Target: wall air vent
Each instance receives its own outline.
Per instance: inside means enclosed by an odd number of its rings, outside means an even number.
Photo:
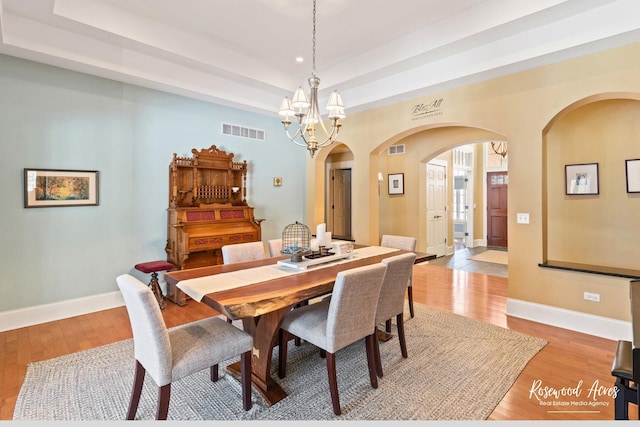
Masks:
[[[265,141],[265,131],[260,129],[249,128],[247,127],[225,123],[222,123],[222,134],[231,136],[240,137],[258,140]]]
[[[397,145],[393,145],[389,147],[388,148],[388,155],[393,155],[404,154],[405,152],[405,146],[404,144],[401,144]]]

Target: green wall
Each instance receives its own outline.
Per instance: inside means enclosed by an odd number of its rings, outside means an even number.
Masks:
[[[6,56],[0,56],[0,191],[1,199],[0,234],[2,241],[0,260],[0,312],[116,291],[115,276],[127,272],[138,275],[133,267],[136,263],[165,258],[166,228],[166,211],[168,200],[168,167],[173,155],[190,156],[192,150],[213,146],[235,154],[234,160],[249,162],[248,197],[257,218],[267,218],[262,224],[264,241],[278,236],[287,224],[304,219],[306,150],[293,146],[284,136],[278,119],[129,85]],[[23,204],[23,168],[99,170],[100,205],[96,206],[24,209]],[[266,141],[259,141],[221,135],[221,122],[266,130]],[[273,187],[274,176],[283,177],[283,187]]]

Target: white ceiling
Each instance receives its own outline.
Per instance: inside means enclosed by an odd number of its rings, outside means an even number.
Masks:
[[[312,70],[312,0],[0,0],[1,53],[37,61],[69,69],[265,114],[275,114],[281,99],[306,82]],[[347,114],[542,65],[640,40],[640,0],[317,0],[316,62],[322,98],[335,88],[343,94]],[[297,55],[306,58],[300,65],[294,61]]]

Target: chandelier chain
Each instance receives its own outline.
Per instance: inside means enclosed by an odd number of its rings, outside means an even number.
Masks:
[[[344,106],[341,95],[335,89],[329,97],[327,104],[328,114],[327,118],[330,124],[330,129],[325,126],[318,105],[318,90],[320,82],[316,69],[316,0],[313,0],[312,56],[312,76],[308,79],[309,89],[309,97],[305,93],[301,86],[295,91],[291,100],[286,96],[280,106],[279,115],[283,117],[281,121],[287,136],[295,145],[306,147],[312,158],[317,150],[330,145],[336,140],[341,125],[340,120],[345,117]],[[297,127],[292,135],[288,129],[292,123],[290,116],[296,117]]]
[[[314,0],[313,5],[313,19],[312,42],[312,73],[314,77],[316,74],[316,0]]]

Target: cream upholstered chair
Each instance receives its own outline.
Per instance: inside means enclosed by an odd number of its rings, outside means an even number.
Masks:
[[[250,335],[216,317],[205,319],[167,330],[160,309],[152,292],[147,286],[131,275],[119,275],[116,280],[124,299],[132,327],[136,365],[133,388],[127,415],[128,420],[134,419],[138,407],[145,376],[147,371],[159,388],[156,419],[166,419],[169,407],[171,383],[192,374],[209,368],[212,381],[218,381],[218,364],[240,354],[243,409],[248,410],[252,407],[251,396],[251,352],[253,340]]]
[[[416,248],[417,240],[416,238],[406,236],[390,235],[383,235],[381,239],[381,246],[386,247],[399,249],[408,251],[415,252]],[[410,313],[410,315],[413,319],[414,315],[413,295],[412,288],[412,274],[409,278],[407,290]]]
[[[386,271],[379,298],[376,315],[376,325],[387,321],[395,316],[397,325],[398,336],[402,357],[407,358],[408,356],[405,337],[403,316],[404,310],[404,299],[405,291],[416,257],[414,253],[407,253],[383,259],[382,264],[386,266]],[[376,364],[378,376],[382,378],[383,374],[379,349],[379,343],[376,337]]]
[[[308,305],[289,311],[282,321],[280,333],[279,364],[279,377],[283,379],[286,375],[287,343],[291,335],[301,338],[325,351],[329,385],[334,414],[341,415],[337,383],[335,352],[365,337],[367,359],[371,386],[378,388],[375,355],[375,315],[378,299],[386,268],[382,263],[377,264],[345,270],[337,274],[331,300]]]
[[[223,257],[223,263],[226,264],[238,262],[258,260],[265,258],[264,245],[260,240],[256,242],[249,242],[222,246],[221,249]],[[228,317],[227,322],[231,324],[232,320]]]
[[[282,239],[280,238],[278,239],[274,239],[268,240],[268,244],[269,252],[271,257],[274,257],[282,255],[281,251],[282,249]]]
[[[257,260],[265,258],[264,244],[260,241],[252,242],[235,244],[222,246],[221,249],[223,257],[223,263],[226,264],[237,262]]]
[[[617,388],[617,393],[614,399],[614,416],[616,420],[629,420],[628,407],[628,403],[640,404],[640,280],[635,279],[630,282],[632,341],[620,340],[618,342],[616,353],[613,361],[611,374],[616,378],[615,385]],[[640,409],[637,416],[640,420]]]

